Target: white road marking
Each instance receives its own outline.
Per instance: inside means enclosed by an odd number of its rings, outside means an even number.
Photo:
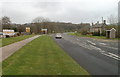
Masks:
[[[120,60],[120,58],[118,57],[116,57],[108,53],[100,53],[102,54],[112,58],[118,60]]]
[[[98,43],[102,45],[106,45],[108,44],[102,43]]]
[[[120,58],[118,55],[111,53],[107,53],[109,54],[116,57]]]
[[[98,51],[102,53],[106,51],[104,51],[100,50],[102,51]]]
[[[90,50],[95,50],[101,53],[99,53],[108,57],[115,59],[115,60],[120,60],[120,57],[118,55],[111,53],[105,51],[100,48],[99,48],[95,46],[96,44],[91,41],[87,40],[88,43],[90,43],[90,44],[87,44],[85,41],[80,41],[80,39],[77,38],[76,40],[74,39],[69,40],[69,41],[79,45],[80,46],[84,48],[86,48]],[[103,46],[109,48],[117,50],[118,48],[110,47],[110,46],[107,46],[107,44],[104,43],[100,43],[101,44],[101,46]],[[78,40],[76,41],[76,40]],[[72,41],[71,40],[72,40]]]
[[[91,41],[87,40],[87,42],[91,43],[93,45],[97,45]]]
[[[91,45],[90,45],[94,50],[98,50],[101,51],[101,49],[95,46]]]
[[[108,46],[106,45],[108,44],[102,43],[98,43],[102,45],[101,46],[108,48],[115,49],[113,50],[117,50],[119,49],[114,47]]]
[[[116,50],[118,50],[118,48],[107,46],[103,46],[109,48]]]

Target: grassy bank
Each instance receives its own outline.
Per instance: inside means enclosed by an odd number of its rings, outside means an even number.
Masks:
[[[82,37],[87,37],[100,39],[107,39],[109,38],[107,38],[104,36],[98,36],[86,35],[82,35],[79,33],[69,33],[69,35],[72,35]],[[113,38],[115,39],[108,39],[110,40],[120,40],[120,38]]]
[[[23,36],[14,37],[8,38],[4,38],[1,40],[0,38],[0,47],[3,46],[9,45],[9,44],[17,42],[25,39],[31,37],[35,35],[25,35]],[[2,44],[1,45],[1,43],[2,43]]]
[[[69,56],[61,49],[51,37],[47,36],[42,36],[38,38],[29,43],[14,54],[3,62],[3,74],[6,75],[88,75],[88,73],[81,67]]]
[[[82,37],[88,37],[93,38],[104,39],[108,39],[104,36],[98,36],[86,35],[82,35],[79,33],[68,33],[71,35]]]
[[[0,39],[0,47],[2,47],[2,39]]]

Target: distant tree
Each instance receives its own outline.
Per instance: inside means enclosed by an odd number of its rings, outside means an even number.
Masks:
[[[48,25],[50,21],[48,18],[40,17],[35,17],[37,18],[33,19],[32,24],[33,22],[34,26],[33,30],[34,28],[33,32],[38,33],[40,33],[42,28],[47,28],[48,29],[49,28]]]
[[[35,17],[37,18],[33,19],[32,23],[41,23],[47,22],[51,21],[47,18],[41,17]]]
[[[105,28],[109,30],[111,29],[114,28],[116,29],[116,37],[119,38],[120,38],[120,27],[118,25],[118,16],[110,15],[108,18],[108,20],[110,24],[110,25]]]
[[[11,22],[9,17],[5,16],[3,17],[2,18],[2,23],[3,29],[10,29],[10,26]]]
[[[118,17],[114,15],[110,15],[108,18],[108,22],[113,25],[114,24],[116,24],[117,26],[118,21]]]
[[[0,32],[2,32],[2,21],[0,17]]]
[[[16,27],[18,28],[13,30],[17,30],[19,33],[24,32],[25,32],[25,26],[23,25],[19,25]]]
[[[40,33],[40,30],[43,28],[49,29],[48,30],[49,33],[53,33],[62,32],[60,33],[67,32],[71,32],[76,31],[81,32],[79,31],[85,30],[87,33],[89,30],[90,23],[89,25],[89,23],[75,24],[68,22],[70,23],[62,22],[49,22],[51,21],[47,18],[41,17],[36,17],[32,22],[31,26],[32,24],[32,33]]]
[[[12,28],[16,33],[18,31],[16,27],[12,27]]]

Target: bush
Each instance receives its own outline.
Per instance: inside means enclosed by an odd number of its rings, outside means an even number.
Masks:
[[[6,38],[9,38],[11,36],[7,35],[6,34]]]
[[[100,32],[93,32],[93,36],[100,36]]]
[[[101,33],[102,36],[106,36],[106,31],[102,31],[102,35]]]
[[[87,35],[89,33],[85,30],[84,30],[82,31],[81,32],[82,35]]]

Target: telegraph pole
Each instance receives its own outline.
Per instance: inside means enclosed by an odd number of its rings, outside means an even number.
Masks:
[[[102,18],[102,25],[103,23],[103,16]]]

